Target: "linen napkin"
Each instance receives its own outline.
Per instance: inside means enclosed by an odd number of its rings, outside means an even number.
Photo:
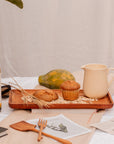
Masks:
[[[111,119],[107,121],[99,123],[91,124],[90,126],[94,127],[98,129],[108,133],[114,135],[114,118],[112,119]]]
[[[81,110],[75,109],[77,110],[66,110],[65,112],[61,110],[60,111],[58,110],[47,110],[42,113],[40,109],[39,112],[40,113],[32,113],[29,111],[21,110],[17,110],[13,112],[5,119],[1,122],[0,121],[0,126],[7,128],[8,128],[8,135],[4,137],[0,138],[0,144],[21,144],[19,143],[23,144],[27,143],[28,144],[35,144],[39,143],[37,141],[38,134],[34,132],[28,131],[30,132],[23,132],[15,130],[9,127],[9,125],[10,125],[17,122],[24,120],[28,120],[41,118],[42,116],[47,117],[51,117],[61,113],[68,118],[74,122],[75,122],[78,124],[91,129],[91,132],[80,136],[76,136],[68,139],[73,143],[71,144],[77,144],[75,143],[82,144],[88,144],[90,140],[91,139],[93,134],[94,134],[95,128],[90,128],[87,123],[90,116],[95,110]],[[43,144],[59,144],[59,142],[57,142],[50,138],[43,136],[43,138],[40,143]],[[95,115],[91,120],[91,123],[95,123],[99,122],[104,112],[105,111],[101,111]]]

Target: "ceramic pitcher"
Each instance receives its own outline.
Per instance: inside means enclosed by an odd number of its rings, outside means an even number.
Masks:
[[[84,75],[83,86],[84,93],[87,97],[94,98],[101,98],[107,95],[109,86],[108,82],[108,78],[107,78],[109,71],[109,70],[106,65],[98,64],[88,64],[86,65],[85,65],[81,67],[84,71]],[[109,68],[112,70],[114,70],[114,68]]]

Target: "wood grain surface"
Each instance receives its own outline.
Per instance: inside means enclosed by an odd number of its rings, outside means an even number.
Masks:
[[[49,109],[84,109],[82,108],[87,109],[108,109],[113,107],[113,101],[111,96],[109,92],[107,95],[108,96],[103,97],[105,98],[98,99],[98,101],[92,101],[92,103],[82,104],[78,103],[77,105],[77,103],[73,104],[75,103],[70,103],[70,102],[66,104],[62,103],[58,104],[59,103],[55,104],[50,104],[48,108]],[[27,104],[21,99],[22,95],[20,91],[13,89],[15,90],[11,90],[9,94],[9,106],[14,109],[39,109],[38,105],[35,104],[31,102],[28,102]],[[27,89],[26,91],[31,94],[32,94],[38,89]],[[53,90],[57,93],[62,96],[62,94],[61,90],[57,89],[58,90]],[[81,90],[80,89],[79,96],[84,95],[83,90]]]

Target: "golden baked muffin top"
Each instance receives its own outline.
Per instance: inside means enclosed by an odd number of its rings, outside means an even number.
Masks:
[[[76,90],[80,88],[80,84],[72,80],[67,80],[69,81],[65,81],[61,84],[60,88],[66,90]]]

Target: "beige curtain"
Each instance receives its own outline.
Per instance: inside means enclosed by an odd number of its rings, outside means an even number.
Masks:
[[[113,13],[114,1],[112,0],[23,0],[24,4],[24,9],[20,9],[4,0],[0,0],[0,65],[2,72],[2,77],[19,76],[36,76],[44,74],[53,69],[57,69],[59,68],[66,69],[72,72],[79,70],[81,65],[88,63],[102,63],[114,67],[114,59],[113,55],[114,51],[114,44],[113,40],[114,36],[114,11]]]

